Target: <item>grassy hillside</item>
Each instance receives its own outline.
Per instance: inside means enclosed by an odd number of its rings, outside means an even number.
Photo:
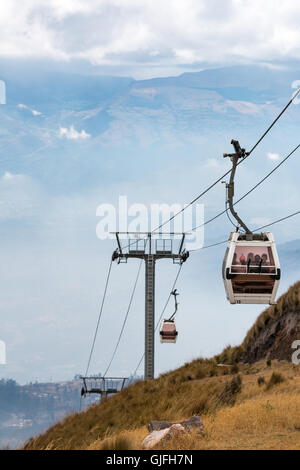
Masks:
[[[117,395],[106,399],[83,412],[71,415],[61,422],[51,428],[44,434],[30,440],[24,448],[29,449],[139,449],[144,438],[148,433],[146,426],[150,420],[161,419],[172,421],[179,421],[199,414],[203,419],[205,432],[203,436],[193,435],[168,442],[168,449],[300,449],[300,366],[294,365],[290,361],[264,360],[252,363],[241,361],[251,346],[261,337],[267,341],[271,348],[274,348],[274,341],[287,343],[291,355],[291,343],[287,342],[298,333],[300,296],[300,283],[297,283],[273,306],[264,311],[246,337],[241,346],[233,348],[229,347],[218,356],[211,359],[199,359],[187,364],[152,381],[141,381],[125,389]],[[283,321],[291,314],[296,318],[288,321],[289,328]],[[275,321],[277,326],[269,331],[271,322]],[[287,329],[287,334],[281,335],[283,329]]]
[[[81,413],[72,415],[46,432],[27,443],[25,449],[139,449],[144,438],[148,433],[146,426],[152,419],[180,420],[195,415],[202,415],[205,431],[203,436],[192,435],[186,438],[168,442],[168,449],[265,449],[269,448],[286,449],[300,449],[300,367],[286,362],[273,362],[270,367],[264,362],[248,365],[241,365],[237,375],[237,367],[219,367],[212,361],[198,360],[151,382],[140,382],[129,387],[116,396],[109,398]],[[258,380],[262,375],[265,379],[265,384],[259,385]],[[241,387],[231,386],[239,381],[237,377],[241,378]]]
[[[237,347],[232,347],[228,346],[221,354],[216,357],[218,362],[230,364],[241,361],[246,362],[253,362],[265,358],[286,360],[290,361],[292,352],[291,345],[295,340],[300,339],[300,281],[289,287],[289,290],[278,299],[276,304],[269,307],[261,314],[247,334],[242,344]]]

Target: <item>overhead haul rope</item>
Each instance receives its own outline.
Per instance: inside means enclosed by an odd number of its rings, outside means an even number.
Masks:
[[[233,171],[230,169],[196,197],[188,204],[179,211],[172,216],[167,220],[158,226],[157,228],[153,229],[151,233],[161,229],[165,225],[176,217],[182,213],[189,207],[192,205],[202,197],[227,176]],[[237,166],[239,165],[248,158],[261,142],[289,107],[300,93],[300,87],[290,100],[259,139],[245,156],[245,157],[238,162]],[[123,248],[125,249],[130,247],[132,242],[131,242]],[[211,220],[211,221],[220,216],[221,213]],[[223,211],[222,214],[226,212],[227,211]]]
[[[99,325],[106,293],[109,278],[112,264],[112,261],[110,264],[102,302],[96,330],[92,348],[87,368],[86,373],[87,374],[92,354]],[[257,232],[263,229],[271,226],[300,214],[300,210],[281,218],[276,220],[258,228],[253,231]],[[225,240],[208,245],[201,247],[201,248],[189,250],[190,251],[198,251],[215,247],[228,242],[228,240]],[[155,332],[156,332],[162,318],[170,300],[172,293],[170,293],[157,323],[155,328]],[[180,264],[177,274],[172,287],[172,291],[174,291],[177,282],[182,268],[182,264]],[[144,358],[144,354],[143,354],[137,366],[134,371],[133,376],[135,376]],[[138,273],[134,287],[134,292],[136,285],[140,269],[142,262],[139,267]],[[130,300],[129,309],[132,301],[133,295],[132,295]]]
[[[139,264],[138,270],[134,284],[129,303],[125,316],[119,336],[114,350],[111,359],[103,376],[104,377],[105,377],[109,370],[116,354],[119,345],[121,340],[122,335],[124,331],[125,327],[131,307],[139,277],[141,269],[143,263],[143,259],[142,258]]]
[[[300,92],[300,87],[297,91],[275,119],[255,144],[243,159],[238,162],[237,166],[242,163],[245,159],[249,157],[256,148],[272,128],[281,117],[296,98]],[[222,176],[199,195],[183,208],[155,229],[153,231],[159,230],[162,227],[184,211],[185,210],[192,205],[204,195],[224,178],[231,173],[231,168]]]
[[[98,318],[95,332],[91,349],[85,374],[85,376],[87,376],[92,356],[94,349],[96,339],[103,310],[103,308],[107,292],[108,285],[110,277],[112,265],[113,262],[111,258],[110,262],[106,280],[105,287],[103,295],[99,314]]]
[[[181,273],[182,265],[181,263],[172,286],[171,292],[170,293],[165,304],[161,314],[156,324],[155,328],[155,332],[156,332],[163,316],[166,309],[169,303],[171,297],[174,290],[180,274]],[[135,376],[145,356],[145,354],[143,354],[133,374],[133,376]]]
[[[280,222],[288,219],[300,214],[300,210],[281,218],[263,226],[255,229],[254,228],[253,232],[258,232],[265,228],[269,227],[276,224]],[[228,242],[228,239],[213,244],[204,246],[200,248],[188,250],[191,252],[194,251],[198,251],[209,248],[217,246]]]
[[[299,149],[300,145],[299,143],[281,162],[277,165],[263,178],[240,198],[234,203],[234,205],[238,204],[240,202],[245,198],[259,186],[265,181],[280,167]],[[228,209],[226,209],[221,212],[207,221],[197,226],[192,228],[191,231],[193,231],[206,225],[217,219],[217,218],[226,213]]]
[[[156,229],[152,230],[152,233],[158,230],[183,212],[192,205],[209,191],[227,176],[231,173],[231,169],[230,169],[196,197],[192,201],[179,211],[157,227]],[[293,102],[300,92],[300,87],[290,100],[251,149],[245,156],[244,158],[237,163],[237,166],[250,156],[264,138]],[[292,155],[299,147],[299,144],[285,159],[254,187],[238,200],[234,203],[236,204],[243,199],[255,189],[264,181]],[[95,335],[91,352],[87,369],[88,370],[90,361],[94,346],[102,311],[105,296],[104,294],[102,305],[99,316]],[[258,229],[256,231],[292,217],[300,212],[299,211],[272,223]],[[227,208],[223,212],[203,224],[204,226],[221,215],[227,212]],[[218,245],[227,242],[225,241],[200,248],[203,249]],[[143,355],[135,371],[136,372],[144,357]],[[170,293],[165,308],[169,302],[171,294]],[[126,248],[136,241],[133,241],[124,248]],[[178,274],[179,275],[181,269],[181,265]],[[194,230],[201,226],[191,229]],[[198,250],[189,250],[193,252]],[[107,287],[107,283],[106,285],[105,294]],[[158,324],[155,329],[156,332]],[[160,318],[162,317],[164,310]]]
[[[300,214],[300,210],[296,212],[287,216],[277,220],[268,224],[253,230],[257,232],[267,227],[269,227],[282,221],[286,220],[299,214]]]
[[[300,210],[296,212],[284,217],[274,221],[268,224],[258,228],[253,231],[257,232],[267,227],[271,226],[280,222],[288,219],[300,214]],[[228,242],[228,239],[208,245],[206,245],[202,247],[197,249],[193,249],[189,250],[191,252],[204,250],[224,244]],[[166,309],[170,299],[171,295],[171,293],[170,293],[167,300],[159,319],[155,328],[155,332],[156,332],[159,324]],[[173,291],[176,285],[179,275],[181,271],[182,265],[180,265],[177,275],[173,284],[172,291]],[[144,358],[144,354],[143,354],[133,374],[133,376],[135,376]]]

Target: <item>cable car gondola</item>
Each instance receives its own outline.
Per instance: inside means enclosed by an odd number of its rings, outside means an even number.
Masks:
[[[178,293],[176,288],[175,290],[170,293],[174,296],[175,304],[175,310],[171,317],[168,319],[164,319],[161,326],[160,333],[160,337],[161,343],[176,343],[178,332],[176,328],[174,317],[177,311],[178,306],[177,297]]]
[[[236,153],[232,154],[224,154],[224,157],[230,157],[233,165],[229,184],[226,185],[227,190],[226,211],[228,216],[228,212],[227,203],[233,217],[237,220],[238,224],[236,231],[231,233],[229,239],[229,244],[225,253],[222,271],[227,298],[231,304],[274,304],[279,284],[281,271],[275,243],[273,236],[270,232],[258,234],[252,233],[236,212],[234,208],[233,198],[234,194],[234,177],[239,158],[244,158],[249,155],[240,146],[239,141],[231,140]],[[243,228],[245,233],[239,232],[239,226]]]
[[[279,284],[280,276],[280,266],[275,243],[272,233],[266,232],[259,235],[253,234],[252,239],[238,232],[232,232],[229,239],[229,244],[225,254],[223,265],[223,277],[227,298],[231,304],[274,304]]]
[[[160,332],[161,343],[176,343],[178,332],[176,329],[175,321],[173,320],[163,320]]]

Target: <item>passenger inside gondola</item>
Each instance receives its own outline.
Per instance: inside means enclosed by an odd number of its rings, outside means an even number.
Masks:
[[[234,254],[232,262],[231,271],[232,273],[253,274],[262,274],[275,273],[276,271],[272,254],[271,248],[261,247],[255,248],[255,252],[253,254],[253,247],[237,246]],[[268,255],[266,252],[267,249]]]
[[[237,275],[232,280],[233,293],[248,294],[271,294],[274,284],[274,279],[267,274],[274,274],[276,270],[273,259],[272,252],[270,247],[255,247],[237,246],[234,254],[231,268],[231,272]]]
[[[242,253],[239,259],[241,265],[245,265],[246,263],[246,259],[243,253]]]

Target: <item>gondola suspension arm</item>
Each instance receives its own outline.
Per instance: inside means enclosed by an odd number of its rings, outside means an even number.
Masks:
[[[170,317],[168,321],[172,321],[176,313],[178,308],[178,304],[177,297],[179,294],[177,291],[177,289],[175,289],[171,292],[172,293],[170,294],[174,296],[175,306],[175,310],[171,317]]]
[[[237,221],[239,226],[241,226],[245,231],[247,235],[251,236],[252,234],[251,230],[247,226],[238,215],[234,208],[233,198],[234,196],[234,180],[237,166],[240,158],[244,159],[250,154],[245,151],[246,150],[241,148],[239,142],[235,140],[232,140],[231,143],[234,147],[236,153],[230,154],[224,153],[223,156],[226,157],[230,157],[232,164],[232,168],[229,182],[226,186],[227,192],[227,201],[230,211],[233,216]]]

